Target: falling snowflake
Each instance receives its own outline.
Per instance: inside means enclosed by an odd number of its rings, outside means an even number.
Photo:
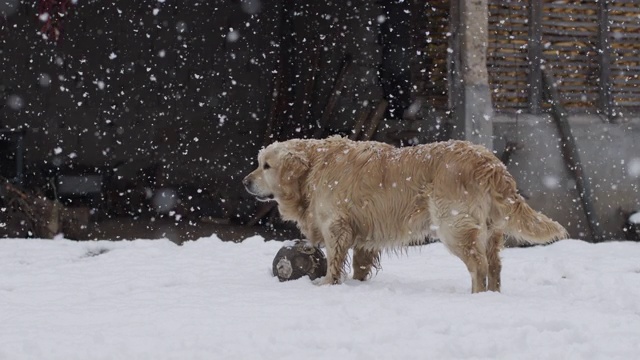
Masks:
[[[628,175],[634,178],[639,178],[640,176],[640,158],[632,158],[628,163],[627,169]]]
[[[23,98],[18,95],[9,95],[6,102],[7,106],[13,110],[19,111],[20,110],[25,106]]]
[[[226,38],[228,42],[234,42],[238,40],[240,36],[240,35],[238,31],[233,29],[234,28],[230,28],[230,30]]]

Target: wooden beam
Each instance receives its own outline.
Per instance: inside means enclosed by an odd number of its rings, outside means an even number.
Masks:
[[[586,218],[592,242],[599,242],[604,240],[598,219],[595,212],[594,199],[589,179],[585,174],[583,165],[581,161],[576,142],[571,130],[568,120],[568,114],[561,101],[561,97],[554,79],[550,73],[543,71],[543,79],[545,96],[552,106],[552,115],[560,133],[561,141],[561,149],[564,161],[569,171],[575,179],[578,192]]]
[[[370,114],[371,114],[371,110],[369,107],[365,106],[360,112],[359,116],[357,118],[356,122],[354,126],[353,133],[349,135],[349,139],[352,140],[358,140],[360,134],[364,129],[365,124],[369,118]]]
[[[365,132],[363,140],[372,140],[378,128],[380,122],[384,117],[386,110],[388,106],[388,102],[383,99],[377,106],[375,111],[371,117],[371,119],[367,131]]]
[[[319,69],[321,43],[318,38],[307,47],[310,57],[309,66],[306,79],[304,83],[302,98],[302,103],[300,106],[300,111],[296,117],[297,120],[303,128],[302,135],[310,128],[309,117],[311,103],[313,102],[315,93],[314,91],[317,84],[317,77]]]
[[[353,61],[351,54],[347,54],[343,60],[339,71],[337,75],[330,95],[319,123],[312,137],[318,139],[322,137],[333,113],[335,107],[343,89],[346,76]]]

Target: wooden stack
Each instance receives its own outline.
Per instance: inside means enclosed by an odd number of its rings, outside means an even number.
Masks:
[[[528,9],[527,11],[528,1],[522,0],[489,0],[489,38],[487,64],[490,84],[492,91],[494,107],[498,110],[504,112],[516,111],[527,107],[528,86],[527,82],[528,60]]]
[[[636,0],[617,0],[609,3],[609,13],[610,31],[609,38],[611,46],[611,80],[613,88],[614,106],[622,110],[629,109],[640,110],[640,3]]]
[[[544,0],[543,5],[542,39],[543,43],[543,57],[546,63],[545,69],[558,81],[559,90],[562,95],[565,108],[596,108],[599,97],[599,61],[598,52],[599,40],[598,5],[595,0]]]
[[[489,0],[489,41],[488,62],[494,105],[500,111],[513,111],[527,107],[529,50],[529,7],[542,1],[542,44],[543,66],[558,82],[558,88],[566,108],[582,111],[596,110],[600,106],[600,32],[599,3],[595,0]],[[609,64],[611,88],[614,101],[613,106],[619,110],[640,109],[640,2],[636,0],[617,0],[607,2],[609,24],[608,33],[611,55]]]

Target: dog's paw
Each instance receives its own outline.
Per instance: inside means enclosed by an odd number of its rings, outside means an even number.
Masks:
[[[332,285],[336,285],[342,283],[341,279],[336,279],[329,276],[325,276],[320,278],[319,278],[312,281],[313,284],[317,286]]]

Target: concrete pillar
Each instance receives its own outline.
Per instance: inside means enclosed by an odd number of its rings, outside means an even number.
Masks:
[[[488,0],[452,0],[451,7],[452,28],[454,36],[452,42],[452,68],[451,79],[453,83],[451,87],[451,95],[454,114],[454,123],[453,137],[467,140],[493,149],[493,126],[492,122],[493,114],[487,67],[488,25]]]

